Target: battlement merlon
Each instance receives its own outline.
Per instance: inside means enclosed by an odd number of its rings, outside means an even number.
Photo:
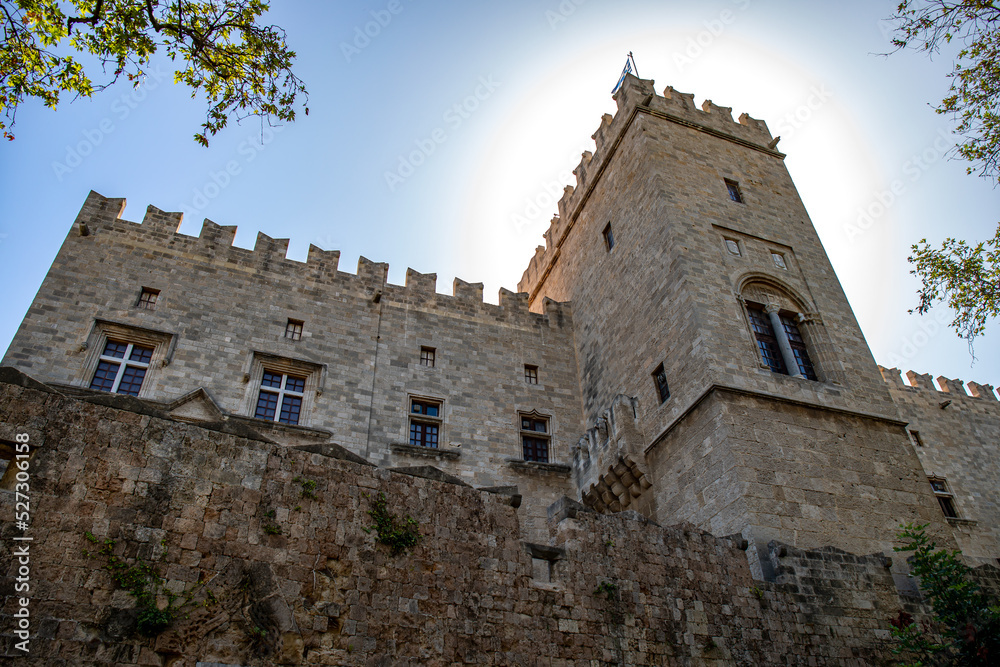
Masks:
[[[359,257],[356,274],[339,271],[340,250],[324,250],[310,244],[306,262],[287,259],[289,238],[274,238],[258,231],[253,250],[234,246],[237,227],[219,225],[206,218],[197,237],[177,232],[183,219],[183,213],[164,211],[152,205],[147,207],[142,224],[122,219],[126,203],[125,198],[107,198],[91,190],[75,220],[67,244],[74,238],[80,243],[89,243],[93,237],[120,234],[141,246],[173,248],[193,261],[218,262],[265,274],[269,272],[300,279],[299,283],[354,285],[354,291],[369,297],[386,290],[399,298],[419,300],[445,312],[462,309],[467,315],[470,307],[491,318],[497,315],[527,324],[532,321],[557,327],[572,322],[569,303],[547,302],[540,313],[530,313],[527,303],[527,294],[500,289],[498,306],[483,302],[483,283],[470,283],[455,277],[452,295],[436,293],[436,274],[424,274],[408,268],[405,286],[388,284],[388,264]]]
[[[594,152],[584,151],[579,164],[573,171],[577,181],[575,185],[567,185],[558,204],[558,214],[553,217],[544,236],[546,241],[545,252],[540,256],[536,253],[524,274],[518,288],[529,293],[529,304],[534,305],[541,285],[550,270],[558,251],[602,173],[609,163],[617,146],[637,114],[646,114],[708,134],[781,159],[786,156],[775,149],[777,140],[773,138],[765,122],[754,118],[745,113],[740,115],[738,122],[733,120],[731,107],[722,107],[707,99],[698,109],[692,93],[683,93],[668,85],[660,96],[655,93],[653,80],[641,79],[629,74],[613,97],[618,108],[614,116],[605,114],[592,137],[596,147]]]
[[[920,374],[911,370],[906,373],[908,384],[903,382],[900,369],[878,366],[885,382],[896,388],[905,388],[911,390],[927,392],[934,392],[942,401],[957,397],[972,400],[982,400],[996,403],[998,400],[992,385],[970,381],[964,384],[969,388],[967,394],[961,380],[948,378],[944,376],[937,377],[935,387],[935,379],[929,374]]]

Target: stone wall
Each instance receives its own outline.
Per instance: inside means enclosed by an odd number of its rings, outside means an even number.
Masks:
[[[566,498],[551,507],[546,544],[525,543],[510,496],[391,471],[169,419],[132,399],[108,396],[83,400],[66,397],[8,371],[0,388],[0,431],[4,440],[24,430],[38,446],[31,461],[31,658],[9,659],[10,664],[85,665],[305,664],[352,665],[526,665],[801,664],[872,665],[884,662],[888,621],[900,605],[886,561],[878,556],[852,556],[836,550],[804,551],[772,543],[769,554],[780,577],[775,583],[752,580],[740,537],[719,538],[687,526],[661,527],[632,512],[601,516]],[[137,636],[134,598],[116,587],[86,534],[113,540],[117,557],[156,565],[170,591],[193,594],[190,612],[154,637]],[[413,550],[396,556],[376,541],[369,512],[377,495],[384,493],[392,512],[413,515],[423,539]],[[3,522],[3,604],[0,619],[4,656],[13,656],[13,527]],[[315,498],[302,496],[302,480],[315,481]],[[0,511],[13,512],[12,494],[2,493]]]
[[[45,382],[80,389],[90,386],[105,339],[144,340],[156,348],[139,396],[190,422],[241,418],[269,439],[289,445],[333,442],[382,467],[413,467],[429,462],[477,487],[517,486],[525,500],[521,514],[526,526],[543,530],[545,507],[570,490],[571,447],[583,431],[569,305],[547,302],[543,314],[530,313],[524,296],[502,290],[499,305],[483,303],[482,285],[455,280],[453,297],[436,293],[436,276],[408,270],[405,287],[386,283],[387,265],[360,259],[356,275],[338,271],[339,252],[311,247],[306,264],[285,258],[288,241],[259,235],[253,251],[233,246],[235,227],[221,227],[206,219],[199,238],[176,233],[181,216],[149,207],[142,225],[119,219],[125,201],[90,193],[2,362]],[[302,415],[296,428],[253,418],[263,367],[270,362],[308,376]],[[409,397],[437,399],[443,407],[439,448],[409,447]],[[523,465],[518,413],[534,411],[547,418],[551,439],[548,466]],[[142,288],[159,290],[154,310],[136,307]],[[284,337],[289,318],[304,322],[301,341]],[[435,348],[434,367],[420,365],[421,347]],[[537,366],[537,385],[525,382],[525,364]]]
[[[908,384],[903,383],[899,369],[881,369],[902,419],[908,422],[907,428],[911,433],[913,448],[927,477],[945,481],[959,518],[950,519],[957,543],[967,558],[979,562],[997,563],[997,546],[1000,542],[1000,471],[996,462],[1000,459],[1000,405],[991,385],[968,382],[970,393],[966,393],[962,381],[938,377],[939,390],[929,374],[907,373]]]

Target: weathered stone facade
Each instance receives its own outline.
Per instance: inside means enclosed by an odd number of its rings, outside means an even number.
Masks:
[[[339,252],[310,247],[307,263],[286,259],[287,242],[259,235],[253,251],[232,246],[236,229],[205,221],[199,238],[177,234],[181,216],[150,207],[141,225],[119,218],[125,202],[91,192],[3,360],[0,452],[21,432],[31,433],[40,620],[47,658],[82,664],[267,664],[874,664],[883,660],[887,621],[900,607],[923,613],[902,558],[890,558],[898,525],[923,522],[942,545],[960,547],[973,563],[995,564],[1000,552],[1000,406],[990,385],[939,379],[909,373],[911,385],[876,365],[765,123],[707,102],[698,111],[689,95],[629,76],[616,96],[618,113],[604,118],[549,229],[515,292],[501,290],[498,306],[482,302],[482,285],[455,280],[452,297],[436,293],[436,275],[408,271],[404,287],[386,283],[387,266],[361,258],[355,275],[338,270]],[[219,601],[150,641],[128,638],[130,600],[83,551],[85,533],[115,540],[119,555],[157,562],[175,593],[202,582],[218,591]],[[390,557],[366,531],[372,495],[381,491],[419,522],[424,540],[410,556]],[[135,399],[92,389],[108,342],[146,349]],[[292,425],[254,416],[270,375],[298,377],[300,408]],[[296,477],[316,482],[319,500],[298,494]],[[434,442],[412,435],[430,423]]]
[[[604,516],[566,498],[551,508],[546,545],[524,543],[511,496],[475,490],[459,482],[435,481],[173,420],[126,397],[69,398],[8,371],[0,380],[0,422],[21,424],[40,445],[33,461],[34,522],[31,656],[9,664],[83,665],[90,664],[191,666],[205,664],[447,665],[882,664],[887,658],[888,620],[903,606],[919,614],[918,600],[898,594],[885,556],[854,556],[835,549],[804,551],[772,542],[767,553],[778,579],[772,583],[752,579],[741,536],[715,537],[687,524],[666,529],[633,512]],[[195,593],[186,614],[153,638],[135,637],[135,600],[116,586],[86,533],[116,541],[112,551],[124,559],[155,564],[174,593]],[[384,493],[392,510],[414,516],[423,539],[413,550],[395,557],[374,539],[369,512],[376,494]],[[14,596],[8,595],[3,611],[3,656],[16,656],[9,631]],[[13,527],[5,522],[0,548],[5,563],[11,561]],[[315,482],[315,498],[302,497],[302,480]],[[13,512],[13,496],[1,494],[0,509]],[[997,568],[984,566],[983,575],[997,577]]]

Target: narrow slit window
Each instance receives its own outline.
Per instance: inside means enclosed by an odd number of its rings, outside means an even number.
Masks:
[[[725,182],[729,196],[732,202],[740,203],[744,202],[739,185],[736,181],[725,179]]]
[[[670,396],[665,370],[663,364],[661,363],[652,374],[659,398],[661,404],[665,402]]]
[[[609,251],[614,247],[615,241],[610,221],[605,227],[602,233],[604,241],[606,246],[606,250]]]
[[[289,318],[286,325],[285,338],[296,341],[301,340],[303,332],[304,322],[302,321]]]

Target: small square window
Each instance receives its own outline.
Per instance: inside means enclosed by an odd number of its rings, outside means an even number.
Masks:
[[[440,434],[442,423],[442,403],[438,401],[412,398],[410,404],[409,445],[437,448],[439,444]]]
[[[160,291],[148,288],[142,288],[138,301],[136,305],[138,308],[150,310],[154,310],[157,299]]]
[[[287,322],[284,337],[288,339],[297,341],[301,340],[303,332],[304,322],[300,320],[296,320],[289,318]]]
[[[524,370],[525,382],[529,384],[538,384],[538,367],[531,365],[525,365]]]
[[[522,444],[522,453],[524,461],[548,462],[551,437],[549,433],[549,418],[533,413],[519,415],[520,423],[520,432]]]
[[[787,270],[787,267],[783,253],[772,252],[771,254],[774,265],[778,268],[785,270]]]
[[[725,182],[730,199],[734,202],[739,203],[743,203],[743,198],[738,183],[729,179],[725,179]]]
[[[727,250],[732,254],[736,256],[741,256],[741,251],[740,247],[739,242],[733,239],[726,238],[725,242]]]
[[[661,404],[665,402],[670,396],[667,380],[663,364],[661,363],[652,374]]]
[[[435,366],[436,349],[431,347],[426,347],[422,346],[420,349],[420,364],[424,366],[431,367]]]
[[[606,248],[609,252],[613,248],[615,244],[615,240],[613,234],[610,221],[605,227],[602,233]]]

